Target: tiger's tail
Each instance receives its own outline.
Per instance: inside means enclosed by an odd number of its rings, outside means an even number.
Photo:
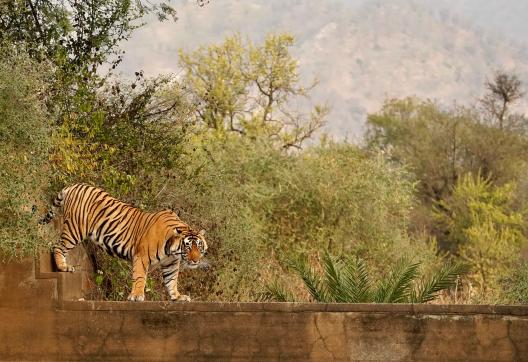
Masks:
[[[42,225],[47,224],[53,220],[56,215],[56,210],[61,207],[63,206],[63,204],[65,193],[65,188],[58,193],[52,204],[52,208],[45,214],[43,218],[39,220],[38,224]]]

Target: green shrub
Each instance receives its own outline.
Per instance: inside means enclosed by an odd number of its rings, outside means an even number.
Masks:
[[[8,45],[4,45],[0,50],[0,214],[0,250],[5,257],[22,256],[35,251],[39,245],[43,245],[47,243],[37,228],[35,213],[47,201],[42,190],[48,186],[50,172],[47,162],[51,128],[44,104],[46,68],[42,65],[30,60],[26,54]]]
[[[510,303],[528,304],[528,261],[524,261],[516,264],[512,271],[510,275],[502,281],[504,293],[505,300]]]
[[[523,214],[515,210],[515,187],[512,183],[497,187],[490,180],[482,179],[480,175],[474,176],[467,174],[458,181],[452,195],[439,203],[435,212],[437,219],[448,232],[447,240],[455,255],[461,260],[469,264],[472,268],[471,280],[476,290],[476,298],[480,300],[494,300],[499,298],[500,281],[511,273],[513,268],[519,257],[521,248],[526,245],[527,240],[524,234],[523,219]]]
[[[206,133],[198,136],[190,146],[188,162],[174,182],[166,188],[163,197],[179,212],[182,219],[197,227],[204,228],[209,245],[208,255],[212,266],[209,271],[192,271],[182,275],[181,283],[183,290],[188,290],[192,293],[198,292],[197,297],[208,300],[255,300],[257,287],[255,282],[270,260],[264,241],[267,237],[267,221],[260,216],[261,203],[267,199],[270,189],[270,179],[277,168],[282,167],[282,161],[288,162],[288,157],[257,142],[253,143],[246,139],[227,136],[227,140],[222,136]]]
[[[183,219],[206,229],[213,269],[207,274],[189,274],[191,285],[184,279],[181,284],[191,289],[205,277],[207,281],[201,290],[212,294],[199,296],[204,299],[237,300],[256,300],[263,289],[259,286],[275,280],[288,280],[294,275],[286,261],[299,256],[315,257],[325,248],[353,253],[372,260],[372,273],[379,275],[388,261],[396,261],[412,247],[427,268],[439,262],[434,244],[410,239],[407,234],[407,222],[413,202],[414,185],[406,172],[401,168],[392,165],[379,156],[371,157],[350,144],[325,144],[295,153],[288,153],[242,137],[206,132],[194,139],[187,166],[178,177],[173,187],[168,186],[163,197],[179,210]]]
[[[406,231],[409,214],[413,201],[413,184],[408,174],[401,168],[393,166],[378,155],[371,157],[359,151],[357,147],[347,144],[329,144],[313,147],[295,156],[288,168],[283,167],[278,169],[269,200],[264,209],[265,214],[269,221],[271,238],[275,242],[271,244],[280,255],[281,250],[290,253],[295,249],[302,254],[303,250],[328,248],[340,252],[348,252],[353,249],[358,250],[390,249],[390,245],[400,243],[407,239]]]
[[[364,259],[353,257],[334,258],[326,250],[322,257],[321,274],[314,268],[309,266],[306,260],[301,259],[293,262],[292,266],[302,280],[312,299],[318,302],[330,303],[334,302],[343,303],[424,303],[434,300],[442,291],[454,286],[458,278],[468,270],[467,266],[461,264],[451,263],[444,264],[433,272],[426,275],[420,272],[420,262],[413,262],[403,257],[391,266],[386,266],[387,271],[384,276],[375,282],[369,274],[369,269]],[[274,283],[268,286],[263,298],[279,301],[291,301],[297,299],[289,290]]]

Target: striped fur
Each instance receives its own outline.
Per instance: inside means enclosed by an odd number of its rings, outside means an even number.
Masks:
[[[53,254],[58,270],[65,272],[73,272],[74,268],[66,263],[67,252],[84,240],[91,240],[112,255],[133,261],[133,285],[128,300],[143,301],[146,275],[150,266],[160,264],[166,288],[171,300],[191,300],[188,296],[182,295],[178,292],[177,281],[180,265],[191,268],[196,268],[208,248],[202,232],[195,232],[172,211],[166,210],[154,213],[148,213],[116,199],[101,189],[83,184],[76,184],[61,190],[52,204],[55,209],[62,208],[60,241],[53,247]],[[48,223],[56,217],[56,211],[51,210],[40,220],[40,224]]]

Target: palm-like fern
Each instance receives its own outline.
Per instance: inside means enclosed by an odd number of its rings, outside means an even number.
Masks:
[[[363,259],[357,258],[350,258],[346,264],[343,270],[344,277],[343,282],[343,288],[344,290],[343,295],[345,297],[338,302],[361,303],[369,302],[372,298],[371,283],[369,278],[367,265]]]
[[[438,294],[441,291],[449,288],[455,284],[460,275],[466,274],[469,270],[468,266],[464,264],[459,264],[451,262],[443,265],[440,270],[430,276],[426,280],[424,277],[418,284],[411,295],[410,302],[415,303],[424,303],[433,300]]]
[[[359,258],[336,259],[326,252],[322,256],[322,266],[323,272],[321,276],[303,259],[293,262],[292,267],[298,273],[312,298],[317,302],[376,303],[424,303],[435,299],[439,292],[449,288],[454,285],[458,277],[468,271],[467,266],[451,262],[444,265],[437,271],[427,277],[420,274],[420,263],[414,263],[404,258],[400,259],[384,279],[374,284],[369,276],[365,261]],[[285,301],[286,294],[290,300],[294,299],[293,294],[275,284],[268,287],[266,299],[273,299],[279,301]]]
[[[263,301],[267,301],[272,300],[279,302],[291,302],[295,301],[294,295],[288,290],[284,288],[276,282],[266,285],[266,290],[260,294],[258,299]]]
[[[308,265],[307,261],[303,259],[300,259],[292,263],[292,267],[299,275],[302,279],[311,296],[318,302],[333,302],[328,291],[328,287],[321,277],[316,273],[314,269],[309,266]]]
[[[413,283],[419,275],[418,269],[420,265],[419,263],[410,263],[405,259],[401,258],[395,265],[387,278],[380,281],[373,296],[372,301],[378,303],[404,303],[409,301],[413,285]]]

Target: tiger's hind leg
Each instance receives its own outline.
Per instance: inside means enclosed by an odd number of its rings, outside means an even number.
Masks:
[[[70,249],[74,248],[77,244],[77,242],[72,241],[68,235],[63,232],[57,245],[53,246],[53,254],[54,258],[57,268],[60,272],[74,272],[75,268],[67,263],[66,257]]]

